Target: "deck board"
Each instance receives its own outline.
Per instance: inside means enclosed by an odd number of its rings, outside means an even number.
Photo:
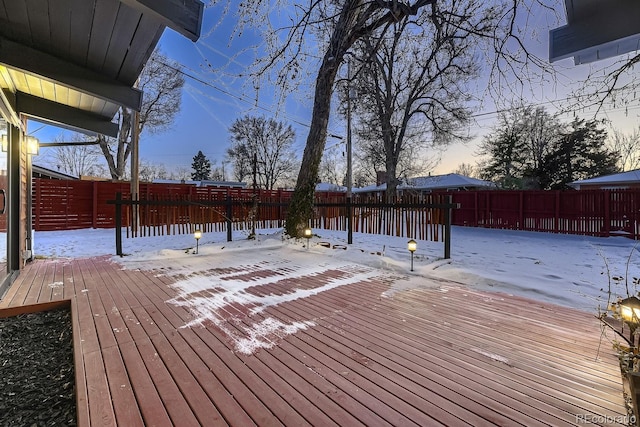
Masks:
[[[164,271],[125,269],[108,257],[65,260],[37,260],[26,267],[0,302],[0,308],[67,299],[72,303],[79,426],[108,425],[233,425],[237,426],[322,425],[467,425],[478,426],[505,425],[582,425],[586,416],[606,418],[608,425],[624,424],[624,404],[620,374],[615,354],[608,341],[601,342],[599,324],[592,314],[514,296],[477,291],[438,279],[425,279],[425,287],[389,292],[394,278],[374,277],[260,310],[256,304],[231,303],[218,309],[209,320],[188,326],[197,316],[187,307],[172,302],[179,294],[175,285],[187,276],[170,276]],[[236,280],[269,282],[250,287],[245,292],[261,297],[288,295],[298,289],[312,290],[334,279],[346,279],[369,267],[330,268],[318,274],[290,278],[286,273],[297,270],[294,264],[273,268],[263,263],[231,269],[211,266],[211,288],[181,298],[182,303],[197,296],[210,296],[222,292],[228,274]],[[292,335],[265,335],[270,344],[248,355],[237,349],[237,340],[252,338],[248,331],[267,321],[310,323]]]

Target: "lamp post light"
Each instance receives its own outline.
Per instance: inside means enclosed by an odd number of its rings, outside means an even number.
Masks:
[[[303,232],[304,237],[307,239],[307,250],[309,249],[310,243],[310,239],[312,236],[312,231],[310,227],[306,227]]]
[[[198,254],[199,248],[199,241],[202,236],[202,232],[200,229],[196,229],[194,232],[194,237],[196,240],[196,249],[195,254]]]
[[[411,254],[411,270],[409,271],[413,271],[414,270],[413,266],[414,262],[414,253],[417,249],[417,243],[414,239],[410,239],[412,240],[409,240],[407,246],[408,250]]]
[[[32,155],[38,155],[39,153],[40,143],[38,139],[32,136],[25,136],[24,139],[26,146],[26,150],[27,154]],[[1,135],[0,137],[1,145],[0,143],[2,152],[8,152],[8,135]]]
[[[26,138],[26,142],[27,154],[34,155],[38,156],[39,152],[39,140],[36,138],[32,136],[27,136]]]

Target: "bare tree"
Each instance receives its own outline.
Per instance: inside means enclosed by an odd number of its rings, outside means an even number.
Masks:
[[[275,120],[247,115],[233,122],[229,130],[233,144],[227,151],[227,156],[237,170],[236,177],[240,180],[247,178],[247,172],[252,174],[255,169],[256,183],[260,188],[273,189],[279,184],[284,184],[293,172],[296,165],[296,156],[293,146],[295,134],[291,126]]]
[[[619,156],[617,165],[620,171],[626,171],[635,170],[640,168],[640,127],[635,129],[630,133],[626,134],[616,130],[613,131],[612,135],[608,138],[607,143],[608,148]]]
[[[422,13],[431,13],[429,6],[436,0],[318,0],[306,3],[278,1],[279,13],[274,14],[271,0],[255,0],[250,2],[241,2],[238,6],[241,18],[238,34],[242,34],[242,28],[250,26],[264,34],[265,40],[261,47],[262,54],[249,73],[255,78],[254,85],[258,89],[264,81],[272,81],[285,97],[301,79],[299,75],[310,59],[318,67],[313,98],[312,119],[299,173],[286,224],[287,233],[292,236],[300,236],[312,215],[314,192],[327,135],[327,127],[331,111],[331,100],[338,71],[347,54],[357,41],[369,36],[386,37],[394,25],[413,19]],[[495,21],[490,24],[487,40],[496,59],[493,63],[496,70],[505,65],[510,70],[515,70],[518,54],[511,52],[507,53],[510,41],[514,41],[516,51],[522,51],[522,43],[514,35],[517,30],[515,23],[519,2],[512,0],[478,2],[478,7],[470,13],[479,13],[483,8],[494,11]]]
[[[139,168],[139,176],[141,181],[151,182],[156,179],[168,179],[169,174],[163,164],[157,164],[147,161],[141,161]]]
[[[428,8],[429,12],[391,25],[385,38],[375,34],[362,38],[355,46],[355,52],[362,62],[354,82],[359,94],[356,112],[359,117],[358,137],[372,142],[365,145],[367,149],[380,152],[368,154],[383,159],[388,197],[393,195],[399,182],[398,163],[404,163],[405,168],[426,155],[428,148],[442,147],[451,142],[469,140],[463,130],[470,118],[466,105],[471,99],[464,87],[478,75],[479,68],[474,57],[474,47],[479,41],[490,37],[496,11],[482,7],[482,3],[475,0],[451,0],[444,2],[434,2]]]
[[[321,162],[319,174],[319,181],[322,182],[338,185],[344,185],[346,180],[346,165],[344,147],[341,145],[326,149]]]
[[[476,178],[478,175],[478,168],[473,165],[469,163],[460,163],[457,167],[453,172],[454,173],[465,176],[470,177]]]
[[[183,181],[187,181],[191,180],[191,177],[192,169],[189,168],[184,166],[180,166],[176,168],[175,169],[175,170],[169,174],[169,179],[173,179]]]
[[[381,147],[380,141],[371,139],[361,138],[356,142],[357,150],[355,157],[357,160],[357,164],[354,169],[354,176],[357,176],[361,183],[363,182],[367,184],[377,183],[379,172],[384,172],[386,183],[390,182],[386,172],[386,160],[385,152]],[[432,149],[429,156],[424,156],[424,148],[418,144],[405,144],[396,163],[395,172],[395,180],[400,181],[422,174],[426,174],[437,166],[441,159],[441,151]]]
[[[228,148],[226,155],[229,160],[226,162],[231,164],[233,171],[232,176],[236,181],[241,182],[252,178],[252,163],[253,155],[249,150],[248,144],[235,144]]]
[[[90,139],[95,139],[81,134],[73,134],[70,141],[63,141],[61,136],[55,138],[55,142],[74,142],[78,145],[71,145],[55,147],[52,162],[59,171],[76,176],[101,176],[104,171],[100,162],[102,157],[99,150],[95,145],[83,145],[83,143],[89,142]]]
[[[145,129],[151,133],[157,133],[166,129],[172,122],[180,109],[181,101],[181,90],[184,84],[184,77],[175,71],[175,67],[171,67],[168,59],[156,50],[140,75],[138,86],[143,92],[143,102],[139,117],[139,131],[140,135]],[[118,120],[120,127],[117,138],[110,138],[103,135],[98,136],[100,148],[107,162],[112,179],[120,180],[126,176],[127,163],[131,150],[131,139],[134,115],[131,109],[121,108],[118,114]]]

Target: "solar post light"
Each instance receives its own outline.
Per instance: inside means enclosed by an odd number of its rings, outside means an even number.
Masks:
[[[408,250],[411,254],[411,270],[409,271],[413,271],[415,269],[413,268],[414,262],[414,253],[417,249],[417,243],[414,239],[410,239],[412,240],[409,240],[407,246]]]
[[[196,240],[196,249],[195,253],[198,254],[199,246],[199,241],[202,236],[202,232],[200,229],[196,229],[194,232],[194,237]]]
[[[310,227],[306,227],[303,232],[304,237],[307,239],[307,249],[309,249],[310,241],[311,236],[312,238],[312,231]]]

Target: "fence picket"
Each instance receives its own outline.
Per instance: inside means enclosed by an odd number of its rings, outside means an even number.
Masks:
[[[460,204],[461,208],[453,211],[452,224],[459,225],[602,236],[623,234],[636,239],[640,238],[640,211],[637,200],[640,200],[640,190],[590,190],[586,191],[504,191],[452,192],[453,202]],[[34,179],[33,194],[33,226],[36,231],[88,228],[114,228],[115,207],[106,202],[115,199],[116,192],[121,192],[125,200],[129,199],[129,183],[123,183]],[[352,212],[354,232],[415,235],[425,239],[440,240],[443,217],[439,210],[419,209],[409,213],[393,206],[377,209],[369,206],[354,206]],[[226,229],[224,205],[211,207],[169,206],[140,206],[140,235],[184,234],[193,232],[192,225],[209,231]],[[241,230],[251,226],[245,219],[251,207],[247,205],[238,205],[240,201],[251,201],[252,189],[202,188],[184,184],[159,184],[141,183],[140,194],[147,200],[184,202],[190,200],[202,203],[224,202],[229,194],[234,204],[231,209],[234,229]],[[261,204],[257,213],[257,225],[264,227],[283,225],[291,192],[260,190]],[[315,224],[342,230],[346,229],[345,207],[332,206],[316,210]],[[440,194],[405,196],[403,200],[422,204],[443,203]],[[345,203],[345,193],[317,193],[316,200],[332,203]],[[353,203],[371,202],[380,198],[355,193]],[[123,225],[131,226],[131,212],[128,208],[123,211]]]

